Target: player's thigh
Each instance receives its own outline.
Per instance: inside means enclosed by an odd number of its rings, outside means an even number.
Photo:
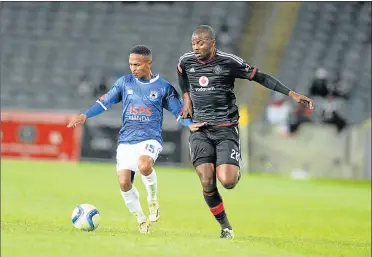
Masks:
[[[190,156],[190,157],[194,167],[196,168],[201,165],[204,164],[213,164],[214,166],[216,159],[216,154],[215,147],[213,143],[205,134],[204,132],[200,132],[198,131],[191,133],[189,140]]]
[[[137,164],[138,156],[135,145],[127,144],[119,144],[117,148],[116,157],[117,164],[116,165],[116,171],[118,172],[124,170],[130,170],[136,172],[138,172]]]
[[[136,151],[138,156],[137,161],[141,159],[148,159],[146,158],[140,158],[143,157],[150,157],[152,160],[154,165],[159,155],[163,149],[162,145],[157,141],[155,140],[147,140],[136,144]]]
[[[236,127],[228,127],[226,128],[221,128],[218,134],[216,141],[216,167],[224,164],[228,164],[236,166],[240,168],[241,164],[240,141],[238,130]]]

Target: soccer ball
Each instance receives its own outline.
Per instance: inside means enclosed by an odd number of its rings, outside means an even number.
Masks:
[[[99,226],[100,222],[100,214],[98,210],[95,206],[88,204],[83,204],[79,205],[73,210],[72,215],[72,223],[75,228],[81,230],[88,231],[92,231],[96,229]]]

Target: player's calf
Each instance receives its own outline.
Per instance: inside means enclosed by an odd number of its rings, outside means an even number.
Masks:
[[[214,165],[210,163],[205,163],[207,164],[202,164],[196,167],[196,170],[199,176],[203,189],[203,195],[206,202],[212,214],[219,223],[221,225],[221,229],[227,228],[231,230],[232,229],[227,217],[224,207],[223,201],[221,196],[218,191],[216,184]]]
[[[147,199],[148,203],[149,211],[149,219],[151,222],[155,222],[160,218],[160,214],[159,205],[157,199],[157,178],[155,170],[153,168],[153,163],[154,163],[153,159],[149,156],[143,155],[144,156],[140,156],[138,163],[138,168],[142,175],[141,176],[144,184],[148,193]]]
[[[139,193],[135,186],[132,183],[133,180],[132,175],[132,171],[128,170],[121,170],[117,173],[120,186],[120,191],[126,206],[127,206],[128,210],[135,216],[139,224],[141,224],[148,220],[147,219],[142,210],[142,209],[141,205],[139,201]]]

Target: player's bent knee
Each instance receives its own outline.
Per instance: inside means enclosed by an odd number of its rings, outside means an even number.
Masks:
[[[119,182],[120,187],[121,191],[125,192],[129,191],[132,187],[132,183],[129,181],[121,181],[123,182]]]
[[[233,181],[235,182],[225,182],[221,183],[224,188],[227,189],[231,189],[235,188],[235,187],[237,183],[237,181]]]
[[[216,186],[215,185],[213,177],[209,178],[208,178],[204,177],[206,178],[201,178],[201,183],[204,191],[206,192],[210,192],[214,190]]]
[[[239,180],[240,174],[239,167],[229,164],[224,164],[217,167],[217,176],[222,186],[227,189],[234,189],[237,184]]]
[[[146,176],[150,175],[153,169],[153,163],[154,163],[153,159],[149,156],[143,155],[142,157],[141,155],[138,161],[138,168],[141,174],[145,176]]]

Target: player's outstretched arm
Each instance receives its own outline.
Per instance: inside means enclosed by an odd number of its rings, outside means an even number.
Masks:
[[[83,124],[84,124],[87,118],[93,117],[100,114],[101,113],[106,110],[97,102],[95,104],[90,107],[87,111],[82,114],[81,114],[78,116],[73,118],[67,126],[68,128],[75,127],[78,125]]]
[[[303,95],[298,94],[287,87],[277,79],[272,76],[262,72],[255,67],[250,65],[246,62],[245,62],[239,57],[234,57],[231,63],[232,67],[234,71],[235,78],[245,79],[252,80],[271,90],[290,96],[292,99],[298,103],[306,104],[310,109],[314,109],[313,103],[311,99]]]
[[[314,109],[313,102],[311,99],[303,95],[297,93],[291,90],[283,84],[277,79],[273,77],[272,76],[261,72],[257,70],[252,76],[252,80],[257,82],[267,88],[280,93],[290,96],[295,102],[307,105],[310,109]]]
[[[100,114],[106,110],[101,103],[97,101],[97,102],[90,107],[87,111],[72,119],[68,125],[66,126],[69,127],[74,127],[78,125],[83,124],[85,123],[86,119],[96,116]]]
[[[122,98],[121,87],[122,82],[122,78],[120,78],[120,79],[116,81],[112,88],[108,91],[108,93],[102,96],[85,112],[76,117],[71,120],[67,127],[74,127],[78,125],[83,124],[85,123],[86,119],[96,116],[100,114],[109,108],[114,104],[120,102]]]

